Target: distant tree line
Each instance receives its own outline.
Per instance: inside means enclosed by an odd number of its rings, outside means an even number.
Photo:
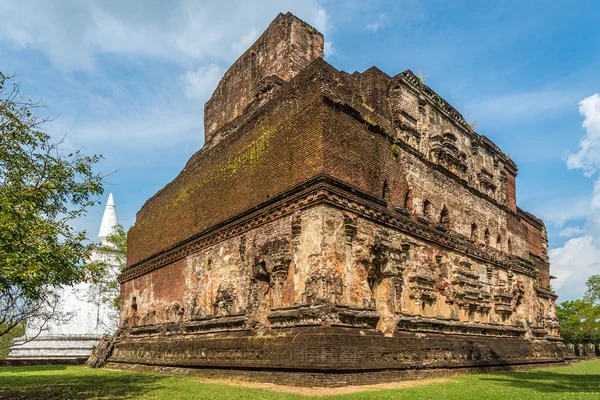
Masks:
[[[557,314],[560,324],[561,335],[566,343],[578,344],[591,343],[595,344],[597,348],[600,343],[600,275],[594,275],[589,278],[586,283],[587,289],[582,299],[570,301],[565,301],[559,304],[557,308]]]

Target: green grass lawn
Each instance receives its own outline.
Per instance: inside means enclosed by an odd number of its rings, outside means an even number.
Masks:
[[[0,399],[165,399],[169,400],[184,399],[307,399],[312,397],[235,386],[204,383],[193,377],[90,369],[80,366],[39,366],[35,367],[0,367]],[[490,374],[451,377],[439,382],[399,389],[362,392],[324,398],[331,399],[517,399],[600,399],[600,360],[582,361],[566,367],[547,368]]]

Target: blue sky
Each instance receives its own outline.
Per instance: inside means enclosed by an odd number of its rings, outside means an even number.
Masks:
[[[58,137],[67,136],[66,146],[105,156],[99,170],[106,174],[119,170],[107,177],[106,192],[113,192],[122,224],[127,228],[134,223],[136,210],[153,194],[176,176],[190,156],[203,145],[203,107],[226,68],[256,39],[278,12],[291,11],[316,27],[326,36],[326,60],[340,70],[361,72],[374,64],[392,76],[409,68],[457,108],[469,122],[478,121],[478,132],[491,138],[520,166],[517,186],[519,206],[545,219],[549,234],[553,274],[559,278],[553,283],[562,300],[581,297],[587,277],[600,271],[600,182],[597,170],[600,165],[600,97],[593,96],[600,91],[600,4],[596,1],[309,1],[106,1],[0,1],[0,72],[15,74],[23,89],[32,99],[41,99],[54,119],[46,129]],[[95,237],[103,209],[98,206],[76,225]]]

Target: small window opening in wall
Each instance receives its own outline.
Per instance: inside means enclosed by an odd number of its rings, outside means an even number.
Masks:
[[[405,195],[404,202],[404,208],[409,209],[411,197],[411,191],[412,190],[408,189]]]
[[[423,204],[423,216],[427,218],[429,218],[430,214],[431,205],[430,201],[426,199]]]
[[[367,281],[370,291],[373,293],[376,281],[376,278],[371,276],[367,278]]]
[[[471,240],[477,240],[478,238],[477,229],[477,225],[474,223],[472,223],[471,228]]]
[[[489,245],[490,239],[490,233],[488,228],[487,227],[484,233],[484,241],[486,245]]]
[[[508,253],[512,253],[513,249],[512,248],[512,243],[510,239],[508,239],[507,244],[507,249]]]
[[[137,310],[137,306],[136,297],[134,297],[136,296],[132,297],[131,307],[132,311],[136,312]]]
[[[496,248],[499,250],[501,250],[502,246],[502,239],[501,235],[498,235],[497,237],[496,244]]]
[[[389,181],[385,180],[383,185],[382,194],[382,198],[385,200],[388,193],[388,182]]]
[[[445,225],[443,226],[448,227],[450,223],[449,218],[449,213],[447,207],[444,205],[441,211],[440,216],[440,224]]]

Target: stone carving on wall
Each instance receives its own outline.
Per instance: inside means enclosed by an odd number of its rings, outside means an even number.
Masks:
[[[307,279],[305,289],[303,296],[303,301],[305,304],[312,305],[321,302],[328,302],[332,304],[338,304],[341,298],[343,290],[343,283],[341,278],[334,274],[326,274],[324,271],[319,273]]]
[[[127,311],[127,313],[124,322],[124,326],[128,327],[129,328],[137,326],[139,323],[139,316],[137,303],[135,295],[134,297],[132,297],[131,303]]]
[[[300,235],[302,228],[301,223],[302,225],[302,221],[301,216],[299,212],[297,212],[292,216],[291,227],[292,239],[294,246],[298,246],[300,243]]]
[[[559,336],[559,322],[556,316],[556,307],[554,302],[556,298],[556,294],[548,289],[540,288],[535,289],[537,299],[536,318],[536,323],[539,328],[544,330],[544,334],[548,334],[552,336]]]
[[[416,128],[416,120],[409,115],[405,113],[400,113],[400,119],[394,121],[396,132],[399,138],[401,139],[409,145],[417,150],[420,150],[421,140],[422,137],[420,132]]]
[[[419,301],[424,301],[432,303],[436,301],[436,296],[434,290],[436,280],[430,267],[424,266],[416,266],[411,272],[408,277],[410,293],[410,297]]]
[[[389,288],[389,299],[391,303],[391,311],[401,312],[401,307],[403,284],[403,273],[410,261],[410,252],[412,245],[408,243],[404,243],[399,247],[393,247],[388,240],[378,237],[375,241],[372,251],[371,267],[368,272],[369,286],[373,292],[373,286],[372,282],[378,281],[387,284]]]
[[[249,308],[250,308],[253,315],[252,321],[264,326],[268,326],[268,314],[270,310],[282,307],[284,291],[292,257],[289,248],[289,244],[287,240],[277,239],[268,242],[261,246],[259,249],[252,267],[252,272]]]
[[[233,309],[234,304],[233,286],[228,282],[224,282],[219,285],[215,299],[213,305],[213,316],[220,317],[230,315]]]
[[[246,241],[246,237],[245,235],[241,235],[240,237],[239,244],[239,249],[240,259],[243,263],[245,261],[246,257],[246,252],[247,248]]]
[[[165,313],[165,320],[171,322],[180,322],[183,318],[183,317],[185,310],[180,304],[175,302],[171,304],[166,308]]]
[[[492,197],[494,196],[496,189],[496,185],[494,182],[494,177],[492,173],[485,168],[482,168],[478,174],[479,187],[481,191]]]
[[[357,233],[357,225],[356,227],[357,220],[356,216],[349,213],[344,213],[344,227],[347,243],[351,247]]]
[[[447,301],[451,304],[457,304],[470,317],[476,312],[483,314],[487,314],[491,308],[490,300],[491,294],[489,281],[492,279],[493,271],[490,267],[486,268],[486,276],[482,277],[470,260],[466,258],[462,258],[453,268],[450,280],[451,284],[448,291]]]
[[[368,308],[375,309],[380,317],[376,328],[388,336],[393,335],[399,319],[396,313],[402,311],[403,279],[403,274],[410,262],[412,244],[404,243],[399,246],[393,244],[387,235],[381,233],[376,235],[368,258],[358,262],[366,268],[366,277],[371,296],[368,300],[370,304],[364,304]]]
[[[494,289],[493,297],[494,301],[494,310],[505,322],[512,315],[518,306],[522,304],[525,295],[524,286],[520,281],[514,279],[514,275],[511,271],[507,271],[507,280],[499,280],[498,283]]]
[[[499,180],[499,188],[496,192],[496,200],[501,204],[505,204],[506,202],[507,177],[507,175],[505,171],[501,169]]]
[[[467,171],[467,157],[466,153],[460,150],[457,145],[457,138],[454,134],[447,132],[442,135],[436,135],[431,138],[430,145],[430,153],[434,162],[439,164],[461,177],[463,177]]]
[[[143,317],[141,319],[140,324],[141,326],[150,325],[156,324],[158,321],[157,314],[156,310],[152,309],[152,310],[147,311]]]

